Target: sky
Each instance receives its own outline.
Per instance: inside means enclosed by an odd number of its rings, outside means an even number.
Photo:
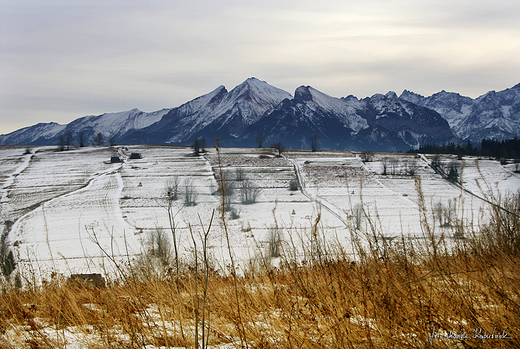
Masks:
[[[178,106],[223,85],[229,90],[252,76],[293,94],[297,87],[307,84],[333,97],[353,95],[360,98],[390,91],[401,92],[407,89],[425,96],[444,90],[475,98],[491,90],[499,91],[520,83],[520,1],[516,0],[428,0],[296,0],[218,0],[0,0],[0,135],[41,122],[67,123],[81,116],[138,109],[148,112]]]

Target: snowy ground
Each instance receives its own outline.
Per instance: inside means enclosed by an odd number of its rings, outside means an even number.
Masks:
[[[150,248],[151,237],[159,230],[171,239],[165,187],[178,179],[179,196],[172,206],[176,234],[183,258],[190,260],[194,249],[190,228],[200,249],[202,228],[208,227],[213,211],[215,215],[209,235],[208,245],[215,262],[224,268],[230,264],[228,240],[238,264],[244,265],[267,251],[268,241],[277,227],[282,232],[284,244],[298,247],[302,241],[309,241],[311,226],[319,219],[321,238],[329,242],[340,242],[349,248],[352,235],[375,230],[384,237],[410,236],[423,237],[418,209],[422,201],[428,212],[428,218],[436,234],[452,237],[455,231],[453,227],[440,227],[444,220],[435,213],[440,207],[467,228],[476,226],[485,220],[486,200],[494,200],[520,190],[520,176],[514,173],[511,165],[502,166],[498,161],[472,158],[457,161],[463,187],[448,182],[430,168],[431,156],[416,156],[408,154],[375,154],[371,162],[362,162],[360,153],[288,151],[281,157],[275,157],[270,149],[221,149],[220,160],[213,147],[202,157],[192,157],[191,149],[165,146],[133,146],[125,150],[118,150],[124,161],[120,163],[107,163],[115,151],[109,148],[84,148],[61,152],[49,147],[35,148],[27,155],[24,148],[0,148],[0,174],[1,220],[10,230],[8,238],[23,267],[46,273],[50,271],[65,273],[105,272],[113,268],[106,256],[128,259]],[[221,202],[217,180],[222,175],[228,180],[236,179],[237,169],[260,190],[255,204],[242,204],[239,189],[232,197],[232,209],[239,217],[232,217],[232,211],[226,213],[227,239],[218,208]],[[192,187],[196,197],[194,206],[185,206],[185,187]],[[301,190],[289,190],[291,181],[299,181]],[[127,159],[131,152],[142,153],[142,159]],[[441,159],[447,164],[457,159],[446,156]],[[238,187],[243,182],[234,180]]]

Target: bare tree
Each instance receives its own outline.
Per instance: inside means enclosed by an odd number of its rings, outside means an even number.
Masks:
[[[241,200],[242,204],[252,204],[256,203],[257,198],[260,193],[260,189],[253,183],[248,179],[241,181],[241,187],[240,185],[241,193]]]
[[[170,265],[172,257],[171,245],[165,231],[158,228],[151,231],[149,239],[149,244],[150,254],[158,259],[161,263],[165,267]]]
[[[383,170],[382,175],[386,175],[385,176],[388,174],[389,160],[387,157],[385,157],[380,161],[382,162]]]
[[[191,147],[193,150],[193,155],[196,156],[200,156],[202,146],[200,138],[196,138],[192,143]]]
[[[354,221],[355,229],[357,230],[361,229],[361,224],[362,226],[364,216],[363,207],[362,208],[361,204],[356,204],[353,209],[352,214],[352,216]]]
[[[185,183],[185,205],[188,206],[193,206],[197,205],[196,198],[197,200],[197,193],[194,186],[192,181],[190,180],[186,180]]]
[[[311,147],[312,152],[316,152],[319,146],[319,138],[317,134],[315,134],[310,137]]]
[[[165,185],[165,192],[168,200],[170,201],[174,201],[178,199],[178,192],[180,181],[179,176],[175,176],[170,179],[168,179]]]
[[[278,156],[281,156],[283,151],[285,151],[284,145],[280,142],[275,142],[271,144],[271,148],[273,148],[278,152]]]
[[[394,157],[390,159],[391,169],[391,173],[392,175],[396,175],[397,173],[399,163],[399,159],[398,159]]]
[[[373,159],[373,153],[369,151],[364,151],[360,153],[360,157],[363,162],[371,162]]]
[[[455,216],[455,207],[452,202],[452,200],[448,200],[447,205],[443,205],[440,201],[434,207],[434,213],[437,218],[439,222],[439,226],[443,228],[446,228],[451,226]]]
[[[243,167],[237,167],[235,170],[235,180],[238,181],[242,181],[246,179],[246,175]]]
[[[269,228],[268,235],[268,243],[267,247],[268,249],[267,253],[270,258],[276,258],[281,256],[282,248],[282,232],[280,228],[276,226]]]
[[[418,173],[417,172],[419,166],[416,160],[415,159],[406,163],[406,170],[408,175],[410,176],[414,176]]]
[[[104,142],[104,138],[102,133],[100,132],[98,132],[95,137],[94,142],[95,146],[102,146]]]
[[[224,206],[225,211],[231,211],[232,209],[232,199],[235,192],[235,183],[232,181],[226,181],[226,180],[221,184],[221,189],[222,191],[221,195],[223,195],[225,205]]]
[[[69,150],[72,143],[72,138],[73,140],[72,134],[70,130],[67,130],[64,135],[65,144],[66,150]]]
[[[60,151],[64,151],[65,149],[65,139],[63,135],[60,135],[58,138],[58,148]]]

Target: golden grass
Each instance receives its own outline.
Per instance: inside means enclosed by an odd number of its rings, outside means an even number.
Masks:
[[[144,256],[129,267],[117,266],[121,274],[119,278],[108,281],[106,288],[80,287],[58,276],[41,286],[29,285],[23,290],[7,286],[0,296],[0,348],[172,348],[176,347],[261,348],[520,348],[520,222],[518,201],[511,200],[492,206],[490,224],[480,227],[479,233],[465,232],[467,239],[459,239],[455,246],[447,247],[443,238],[436,238],[424,218],[425,239],[420,243],[402,237],[400,241],[388,242],[375,236],[370,247],[357,246],[356,259],[351,259],[340,246],[320,245],[319,239],[310,239],[304,261],[289,247],[283,248],[280,266],[272,269],[268,260],[257,261],[241,274],[233,273],[223,274],[211,269],[203,246],[199,248],[199,257],[190,265],[177,265],[178,261],[160,264],[151,256]],[[312,235],[319,235],[318,218],[314,226],[309,228]]]
[[[75,286],[58,277],[44,285],[25,290],[7,289],[0,297],[0,324],[4,339],[0,344],[4,348],[66,348],[73,341],[86,348],[194,347],[196,331],[199,347],[301,348],[520,348],[520,278],[520,260],[517,241],[505,248],[498,239],[485,239],[486,231],[491,234],[493,226],[484,227],[482,238],[463,241],[454,251],[431,254],[419,253],[403,239],[404,245],[411,249],[406,254],[386,245],[384,254],[367,250],[360,260],[352,261],[339,249],[332,255],[311,256],[303,263],[286,258],[277,269],[253,267],[241,276],[224,275],[208,270],[208,290],[205,302],[205,323],[201,324],[204,283],[204,271],[195,274],[193,266],[186,268],[178,280],[172,271],[159,271],[155,268],[135,267],[119,280],[111,282],[104,289]],[[481,334],[507,334],[507,338],[472,338],[479,330]],[[180,334],[179,304],[182,313],[184,337]],[[500,217],[502,226],[504,218],[518,222],[518,216]],[[198,318],[197,332],[194,324]]]

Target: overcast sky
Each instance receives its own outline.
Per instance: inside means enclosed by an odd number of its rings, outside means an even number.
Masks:
[[[352,94],[360,98],[392,90],[400,94],[404,88],[428,96],[443,89],[475,98],[490,90],[502,90],[520,83],[520,0],[438,0],[434,1],[410,0],[258,0],[254,1],[226,0],[215,1],[203,0],[0,0],[0,134],[40,122],[67,123],[78,117],[137,108],[145,112],[174,107],[223,85],[230,89],[253,76],[292,93],[299,85],[309,85],[329,95],[340,97]]]

